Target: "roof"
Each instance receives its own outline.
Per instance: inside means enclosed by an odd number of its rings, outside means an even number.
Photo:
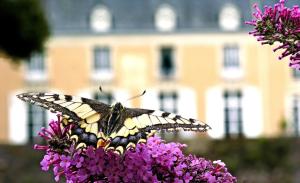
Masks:
[[[222,30],[219,26],[218,19],[220,11],[224,5],[229,3],[235,5],[239,11],[241,16],[241,20],[239,31],[248,31],[249,26],[244,24],[243,22],[251,19],[252,5],[256,0],[128,0],[83,0],[43,0],[43,3],[50,26],[54,35],[67,34],[96,34],[90,27],[90,15],[95,6],[103,5],[108,8],[112,16],[112,27],[106,34],[142,33],[141,34],[161,33],[155,28],[154,21],[155,12],[161,4],[168,4],[175,10],[177,21],[176,29],[172,32],[178,33],[183,32],[217,32]],[[279,1],[276,0],[257,0],[262,4],[273,4]],[[300,0],[295,0],[287,3],[291,4],[296,3],[300,4]]]

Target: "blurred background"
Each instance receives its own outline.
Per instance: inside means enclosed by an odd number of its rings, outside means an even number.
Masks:
[[[190,118],[197,118],[209,124],[213,128],[206,134],[182,132],[160,135],[167,140],[174,140],[188,144],[187,153],[192,153],[207,159],[224,161],[232,173],[241,182],[300,182],[300,139],[300,72],[289,68],[287,61],[278,61],[278,54],[274,54],[271,46],[261,46],[248,32],[252,29],[243,22],[252,19],[252,4],[256,2],[260,6],[277,4],[276,0],[149,0],[132,0],[128,1],[118,0],[1,0],[0,6],[0,99],[0,182],[54,182],[53,174],[40,171],[39,164],[43,154],[32,150],[32,144],[39,142],[37,135],[40,128],[46,125],[50,119],[55,119],[55,115],[37,107],[24,103],[16,98],[16,94],[33,91],[69,94],[96,99],[109,104],[119,100],[129,107],[137,107],[162,110],[177,113]],[[147,90],[144,96],[134,100],[126,101],[129,97],[143,92]],[[287,6],[300,5],[300,0],[289,0]],[[103,92],[98,91],[101,84]]]

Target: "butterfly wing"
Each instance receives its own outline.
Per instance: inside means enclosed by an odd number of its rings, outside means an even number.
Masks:
[[[193,119],[188,119],[181,117],[182,116],[166,112],[145,109],[133,108],[125,108],[124,112],[123,112],[121,117],[123,122],[123,126],[116,132],[112,133],[110,136],[111,142],[108,147],[108,149],[113,149],[117,151],[121,154],[127,149],[130,148],[135,147],[137,143],[146,142],[147,138],[155,133],[156,130],[160,130],[164,129],[172,131],[181,129],[191,131],[195,131],[206,132],[211,127],[200,121]]]
[[[163,129],[172,131],[182,129],[188,131],[197,131],[204,132],[210,129],[211,129],[211,127],[203,122],[195,119],[189,118],[189,119],[172,113],[154,110],[149,110],[143,109],[133,108],[131,109],[127,109],[128,112],[126,112],[127,116],[132,119],[131,123],[135,125],[140,131],[161,130]]]
[[[99,102],[98,101],[80,97],[76,97],[69,95],[65,95],[49,93],[23,93],[16,96],[26,102],[40,106],[52,112],[61,112],[62,116],[70,122],[76,121],[74,122],[86,121],[86,123],[93,123],[99,120],[103,114],[107,114],[110,110],[110,106],[106,104]]]

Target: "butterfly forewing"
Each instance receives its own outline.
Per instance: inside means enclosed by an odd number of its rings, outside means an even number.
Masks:
[[[86,123],[93,123],[97,121],[101,118],[101,114],[106,114],[110,110],[110,106],[103,103],[98,102],[98,101],[85,98],[71,96],[69,95],[64,95],[48,93],[24,93],[16,96],[24,101],[40,106],[53,112],[61,112],[64,118],[71,122],[76,121],[74,122],[86,121]]]

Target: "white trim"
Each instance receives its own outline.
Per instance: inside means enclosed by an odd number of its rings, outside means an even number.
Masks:
[[[114,75],[113,74],[113,73],[112,69],[98,69],[100,70],[96,70],[92,71],[91,78],[94,81],[105,80],[103,81],[112,80]]]

